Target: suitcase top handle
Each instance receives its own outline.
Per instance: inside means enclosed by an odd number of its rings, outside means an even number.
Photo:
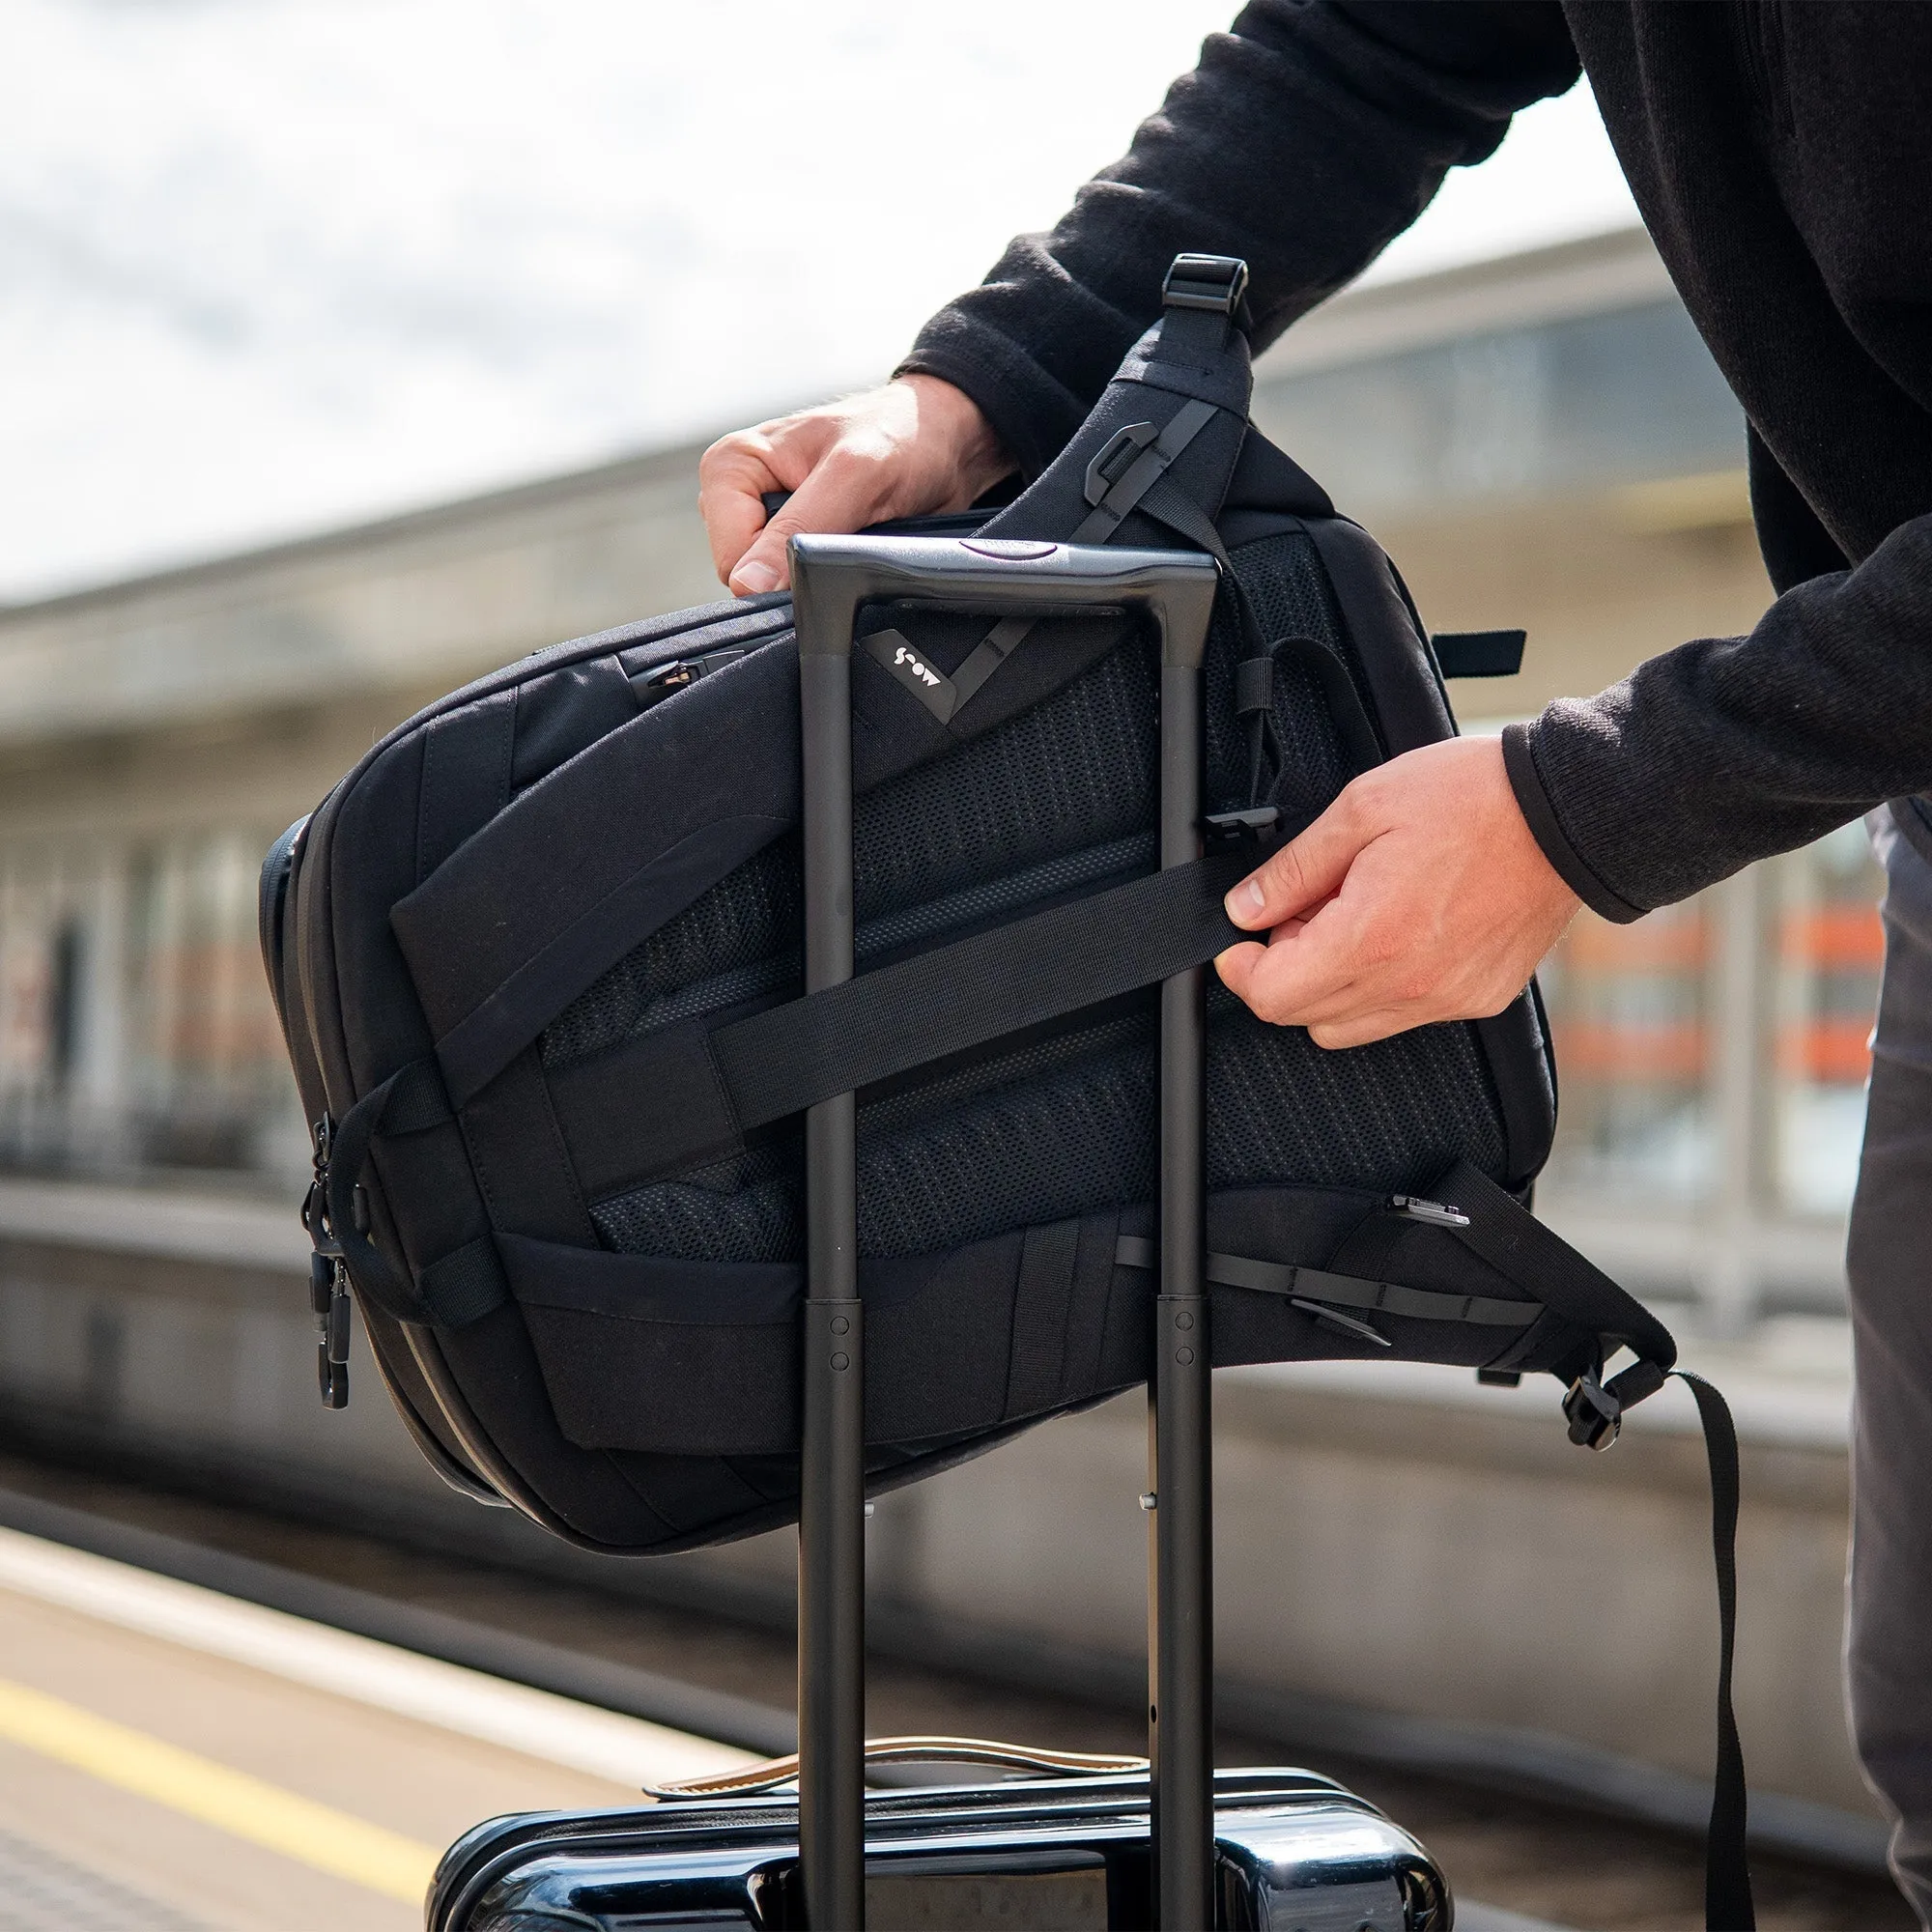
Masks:
[[[795,619],[800,656],[850,656],[858,609],[868,600],[901,598],[955,603],[964,609],[1041,615],[1122,609],[1147,612],[1159,633],[1163,662],[1194,668],[1201,661],[1220,573],[1212,557],[1196,552],[1115,549],[1037,541],[805,534],[791,538]]]
[[[867,1740],[864,1755],[868,1764],[914,1763],[962,1763],[1031,1772],[1041,1776],[1097,1776],[1145,1774],[1151,1766],[1143,1756],[1084,1753],[959,1737],[912,1735]],[[662,1800],[684,1800],[765,1794],[796,1782],[800,1766],[795,1752],[729,1772],[645,1787],[646,1792]]]

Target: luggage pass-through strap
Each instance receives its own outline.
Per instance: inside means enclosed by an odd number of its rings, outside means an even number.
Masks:
[[[712,1029],[701,1019],[674,1025],[546,1073],[556,1116],[583,1188],[592,1200],[729,1149],[748,1131],[781,1121],[837,1094],[854,1091],[1129,993],[1205,962],[1244,936],[1227,920],[1221,900],[1253,861],[1231,852],[1155,873],[869,970],[846,982]]]
[[[1205,962],[1246,936],[1227,919],[1222,899],[1253,864],[1240,854],[1217,854],[961,939],[719,1029],[708,1041],[740,1130],[785,1118],[835,1094],[856,1090],[1150,984]]]

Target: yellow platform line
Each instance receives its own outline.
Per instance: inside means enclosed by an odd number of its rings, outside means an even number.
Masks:
[[[440,1854],[430,1847],[21,1685],[0,1680],[0,1738],[308,1866],[412,1905],[421,1905]]]

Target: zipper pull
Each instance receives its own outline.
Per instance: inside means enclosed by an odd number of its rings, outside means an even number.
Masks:
[[[679,659],[655,668],[632,680],[642,709],[647,709],[704,676],[748,655],[749,646],[727,645],[693,659]]]
[[[1444,1228],[1463,1228],[1470,1225],[1470,1217],[1459,1208],[1414,1196],[1397,1194],[1390,1197],[1389,1207],[1410,1218]]]
[[[348,1358],[353,1327],[353,1301],[348,1292],[346,1264],[338,1257],[328,1264],[329,1277],[326,1296],[311,1296],[321,1304],[318,1308],[318,1383],[323,1406],[329,1409],[345,1409],[349,1403]]]
[[[313,1124],[313,1177],[299,1214],[314,1248],[310,1262],[310,1300],[318,1330],[318,1381],[323,1405],[331,1410],[347,1407],[349,1384],[347,1366],[353,1319],[346,1265],[332,1225],[328,1204],[329,1166],[334,1129],[333,1118],[327,1113]]]

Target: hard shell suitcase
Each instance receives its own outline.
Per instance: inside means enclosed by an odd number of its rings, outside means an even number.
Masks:
[[[767,1932],[808,1924],[797,1858],[797,1805],[783,1795],[754,1795],[593,1814],[531,1814],[480,1824],[446,1853],[430,1908],[427,1932],[591,1932],[677,1927]],[[1152,1925],[1146,1776],[1104,1774],[873,1794],[867,1809],[867,1911],[872,1932],[910,1927],[1053,1928],[1059,1932]],[[1295,1770],[1241,1770],[1216,1774],[1215,1926],[1283,1932],[1447,1932],[1452,1907],[1441,1874],[1412,1838],[1329,1779]]]
[[[1157,1276],[1150,1410],[1150,1760],[1116,1760],[952,1740],[864,1741],[865,1308],[857,1279],[856,1095],[821,1100],[807,1113],[803,1444],[798,1615],[800,1754],[795,1758],[664,1790],[651,1810],[504,1819],[478,1827],[446,1854],[428,1905],[428,1932],[616,1932],[617,1927],[1002,1927],[1331,1928],[1338,1932],[1445,1932],[1452,1915],[1445,1879],[1417,1842],[1340,1786],[1304,1771],[1212,1769],[1209,1355],[1203,1229],[1204,968],[1190,965],[1160,985]],[[884,597],[950,603],[1003,615],[1102,606],[1145,617],[1159,658],[1158,850],[1162,868],[1191,866],[1201,857],[1201,668],[1219,575],[1208,556],[981,540],[804,537],[792,543],[800,664],[807,993],[838,985],[854,974],[851,651],[861,605]],[[867,1765],[938,1760],[982,1762],[1031,1776],[995,1783],[867,1793]]]

